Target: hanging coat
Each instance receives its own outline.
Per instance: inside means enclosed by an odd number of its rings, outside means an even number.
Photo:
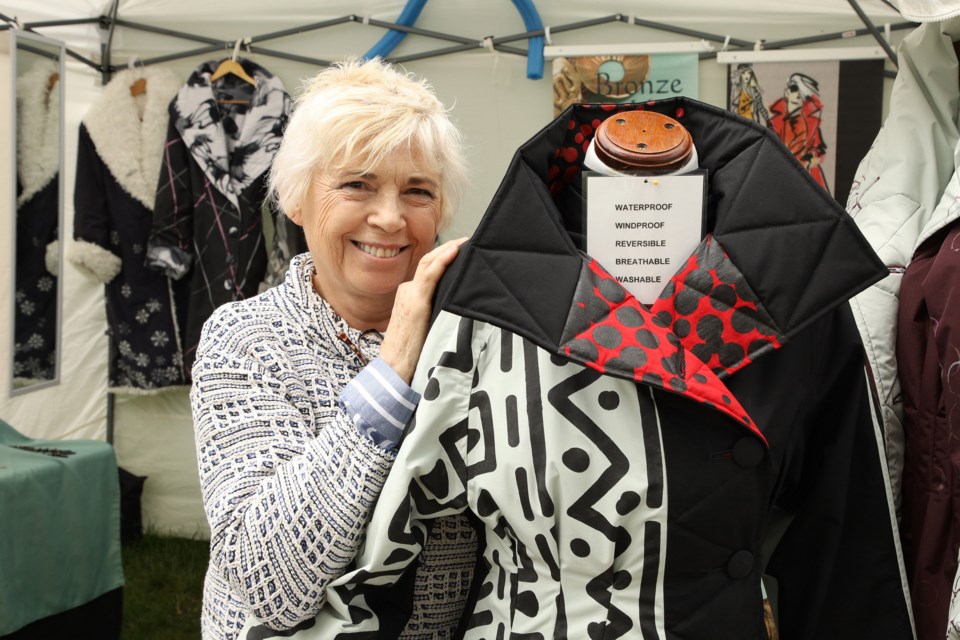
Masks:
[[[707,174],[706,235],[649,308],[641,304],[583,249],[581,166],[584,148],[602,120],[636,105],[583,105],[570,108],[520,148],[482,221],[440,283],[433,322],[412,384],[423,396],[377,503],[355,569],[327,586],[328,606],[293,639],[394,638],[408,594],[404,587],[433,519],[466,511],[476,518],[484,544],[475,593],[458,632],[469,638],[766,639],[761,590],[763,570],[777,582],[777,612],[782,640],[910,639],[913,634],[896,526],[862,350],[847,300],[886,272],[843,209],[803,171],[771,131],[718,108],[681,98],[641,106],[672,116],[689,130]],[[285,637],[249,622],[251,638]],[[790,520],[782,537],[771,537],[774,516]]]
[[[153,228],[147,251],[147,263],[175,280],[176,300],[186,308],[180,311],[185,367],[189,375],[202,326],[214,309],[224,303],[255,295],[267,271],[267,256],[261,212],[267,198],[268,171],[280,143],[290,109],[290,99],[280,80],[250,60],[239,60],[244,69],[256,82],[255,86],[230,73],[212,82],[219,61],[207,61],[194,71],[169,105],[169,123],[157,189]]]
[[[907,437],[904,481],[904,550],[910,577],[919,638],[944,638],[951,596],[957,594],[953,579],[957,569],[957,554],[960,543],[960,491],[957,475],[960,470],[960,304],[960,224],[956,222],[933,236],[918,249],[904,275],[901,288],[897,344],[897,353],[904,398],[904,421]]]
[[[955,358],[949,347],[949,316],[960,311],[948,304],[957,281],[946,278],[948,254],[936,257],[948,228],[960,217],[958,173],[960,150],[958,67],[953,41],[960,37],[960,18],[922,25],[904,39],[898,48],[899,70],[890,98],[889,113],[881,131],[857,171],[847,205],[848,211],[887,267],[889,275],[851,301],[873,371],[878,403],[883,415],[890,474],[898,500],[904,555],[919,640],[943,640],[960,544],[960,450],[952,433],[960,432],[960,414],[936,414],[948,397],[949,386],[942,387],[942,396],[935,389]],[[944,332],[936,337],[929,323],[942,319]],[[920,251],[924,259],[917,272],[907,278]],[[905,331],[903,347],[897,348],[899,329]]]
[[[117,74],[86,113],[80,126],[74,199],[74,240],[69,253],[71,263],[104,284],[106,313],[111,339],[108,387],[115,392],[149,392],[186,383],[170,281],[165,275],[145,265],[146,246],[153,223],[156,178],[159,174],[168,120],[167,107],[181,84],[172,71],[157,66],[144,69],[126,69]],[[146,79],[146,92],[134,97],[129,87],[139,79]]]
[[[59,185],[61,129],[60,90],[50,78],[59,72],[59,66],[51,60],[40,60],[16,79],[17,95],[17,157],[15,287],[13,373],[14,387],[54,379],[56,371],[59,253],[60,189]]]

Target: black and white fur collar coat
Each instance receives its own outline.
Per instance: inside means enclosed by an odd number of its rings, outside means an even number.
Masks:
[[[40,60],[17,78],[17,172],[20,189],[17,198],[17,205],[24,204],[56,178],[60,167],[60,90],[50,90],[50,76],[59,72],[59,66],[54,61]]]
[[[60,70],[54,61],[41,59],[17,78],[17,119],[16,248],[13,375],[15,385],[27,384],[54,379],[56,372],[59,252],[61,131],[60,86],[50,78]]]
[[[168,277],[144,266],[144,258],[153,215],[156,181],[164,151],[168,104],[180,86],[180,81],[170,69],[154,67],[125,69],[116,74],[84,116],[79,132],[77,172],[74,195],[74,240],[68,253],[72,264],[103,284],[111,342],[108,364],[108,387],[120,393],[148,393],[185,383],[175,307]],[[146,80],[146,91],[134,97],[130,87],[138,80]]]

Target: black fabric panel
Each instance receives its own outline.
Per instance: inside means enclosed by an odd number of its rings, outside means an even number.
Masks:
[[[759,598],[759,567],[764,566],[764,538],[753,539],[764,528],[771,507],[778,506],[795,517],[773,552],[767,571],[779,581],[780,636],[785,640],[845,640],[853,637],[898,640],[912,637],[907,609],[877,611],[878,603],[902,602],[899,568],[893,544],[885,543],[895,535],[885,499],[881,463],[868,405],[869,397],[858,336],[849,307],[845,304],[807,327],[785,346],[731,376],[726,382],[770,443],[756,467],[737,463],[736,445],[751,435],[719,414],[708,414],[673,394],[654,392],[663,428],[664,457],[669,460],[667,479],[669,516],[664,587],[667,631],[687,638],[764,638]],[[755,556],[755,567],[748,577],[735,577],[729,560],[745,551]],[[741,606],[748,599],[757,599],[756,617]],[[750,619],[732,620],[735,610]],[[743,633],[743,628],[758,630],[752,635]],[[739,635],[728,634],[727,629],[738,629]]]
[[[123,587],[118,587],[81,606],[36,621],[8,635],[0,636],[0,640],[50,640],[54,638],[66,638],[106,640],[116,640],[120,638],[123,606]]]
[[[731,452],[741,438],[757,438],[731,419],[692,403],[680,396],[657,390],[654,394],[662,426],[663,454],[666,461],[666,506],[668,514],[664,575],[664,621],[668,638],[727,640],[763,639],[760,579],[760,542],[756,537],[762,526],[768,501],[767,492],[772,472],[769,456],[755,469],[743,469],[733,460]],[[727,570],[731,557],[745,550],[756,555],[756,569],[747,577],[731,577]],[[755,607],[744,606],[753,600]]]
[[[882,125],[883,74],[884,60],[855,60],[839,62],[839,88],[836,161],[834,184],[835,197],[839,203],[845,204],[855,177],[858,166],[869,150]]]
[[[446,309],[470,317],[481,319],[511,330],[553,353],[560,340],[567,314],[566,304],[571,298],[579,277],[582,260],[557,218],[548,214],[552,204],[545,188],[530,169],[515,160],[489,207],[499,215],[485,215],[472,241],[462,248],[455,279],[443,304]],[[487,244],[486,238],[495,238],[495,244]],[[447,291],[445,282],[440,289]]]
[[[845,305],[823,320],[816,338],[820,351],[831,356],[820,360],[809,385],[797,380],[797,388],[805,388],[808,401],[804,451],[795,450],[795,462],[803,468],[796,485],[782,493],[781,503],[796,514],[780,541],[766,569],[779,583],[779,611],[784,640],[841,640],[852,637],[897,640],[914,636],[902,593],[900,568],[893,541],[897,535],[884,489],[883,458],[879,454],[878,432],[870,416],[870,399],[859,336],[850,308]]]
[[[697,146],[701,165],[708,170],[714,225],[713,233],[741,271],[748,275],[749,283],[788,338],[818,316],[886,275],[886,269],[842,207],[813,181],[772,132],[717,108],[697,103],[688,105],[682,123],[689,128]]]
[[[144,484],[147,478],[146,476],[138,476],[119,466],[118,468],[121,502],[120,506],[121,522],[121,544],[125,546],[141,539],[143,534],[141,499]]]
[[[107,181],[105,166],[98,158],[95,146],[85,125],[81,123],[78,136],[78,146],[74,198],[74,237],[91,242],[107,250],[110,245],[110,227],[107,213],[109,199],[105,187]]]
[[[13,354],[18,376],[51,381],[57,374],[57,335],[59,306],[57,276],[51,275],[46,266],[46,251],[49,244],[58,239],[60,203],[59,193],[60,177],[59,172],[28,200],[19,206],[16,212],[15,290],[18,297],[22,294],[35,306],[31,315],[18,302],[14,307],[14,340],[19,347]],[[39,346],[31,346],[31,340],[36,334],[44,339]],[[40,282],[47,279],[53,284],[45,290]]]

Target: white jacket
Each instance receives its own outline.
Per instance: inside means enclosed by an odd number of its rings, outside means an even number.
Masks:
[[[960,38],[960,17],[945,22],[923,24],[901,42],[898,53],[899,70],[890,99],[889,115],[866,157],[861,161],[848,199],[847,210],[890,271],[890,275],[851,300],[874,376],[885,432],[885,441],[893,494],[899,508],[904,452],[902,413],[895,349],[900,282],[907,266],[920,243],[960,216],[960,207],[952,206],[960,192],[957,173],[960,136],[957,120],[960,92],[958,88],[958,63],[953,48],[953,38]]]

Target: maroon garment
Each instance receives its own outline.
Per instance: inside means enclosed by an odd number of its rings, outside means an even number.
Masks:
[[[941,640],[945,637],[952,583],[957,567],[957,556],[960,545],[960,384],[960,225],[954,224],[928,239],[917,251],[901,282],[897,354],[904,401],[904,427],[906,438],[901,529],[907,574],[910,583],[918,640]]]

